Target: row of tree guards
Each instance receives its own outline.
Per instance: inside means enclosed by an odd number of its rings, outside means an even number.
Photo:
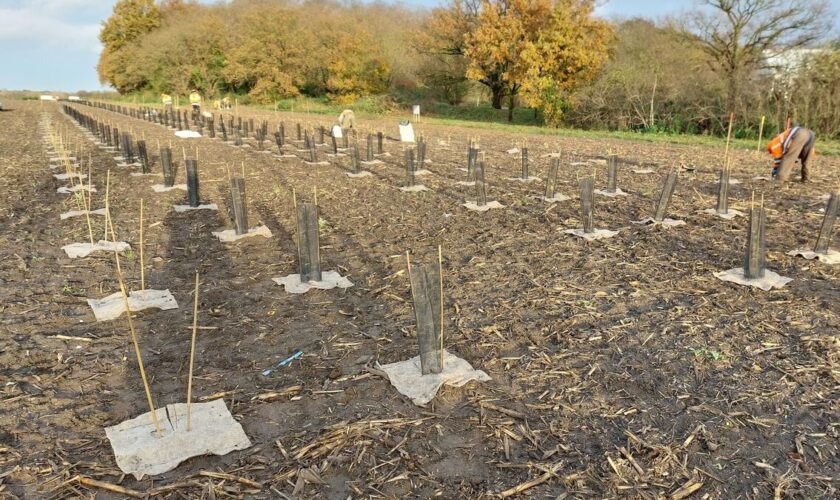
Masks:
[[[757,256],[764,253],[763,232],[764,223],[763,206],[750,209],[748,248],[744,267],[746,276],[752,278],[762,273],[765,266],[764,261],[757,262]],[[474,185],[478,206],[487,204],[487,185],[485,179],[485,164],[478,140],[469,139],[467,149],[467,182]],[[338,138],[324,126],[308,129],[297,123],[295,127],[298,140],[302,142],[310,163],[318,162],[316,145],[326,145],[326,138],[330,136],[333,155],[339,155]],[[594,174],[580,179],[581,220],[584,233],[594,232],[595,185]],[[732,122],[730,118],[724,161],[719,177],[716,212],[723,215],[729,213],[729,197],[731,166],[730,149]],[[421,135],[413,147],[405,149],[404,158],[407,186],[416,186],[416,173],[425,161],[427,143]],[[247,221],[243,178],[231,178],[231,196],[237,235],[247,230]],[[826,254],[830,248],[831,233],[838,211],[837,194],[832,194],[828,204],[818,240],[814,248],[815,253]],[[652,216],[653,222],[662,222],[665,218],[677,183],[678,171],[672,168],[666,176]],[[135,109],[106,103],[85,103],[97,107],[166,125],[166,111],[160,113],[150,108]],[[268,134],[266,121],[255,125],[253,119],[244,120],[239,116],[235,125],[233,116],[228,119],[228,126],[234,129],[238,138],[242,129],[245,136],[252,135],[261,143]],[[109,127],[69,107],[68,114],[89,123],[88,128],[103,137],[109,144],[119,140],[119,134],[113,133],[114,140],[110,139]],[[545,199],[552,199],[556,194],[557,178],[560,160],[556,157],[550,157],[544,192]],[[384,153],[384,134],[380,133],[366,135],[366,161],[370,162]],[[617,155],[611,154],[607,156],[607,193],[616,193],[618,189],[618,173],[620,161]],[[188,198],[191,206],[198,206],[198,169],[192,162],[188,167]],[[173,186],[174,178],[170,148],[160,148],[166,186]],[[346,135],[342,134],[342,149],[350,151],[351,171],[358,174],[361,161],[357,143],[350,147]],[[529,149],[523,146],[520,155],[522,180],[530,179]],[[286,144],[285,124],[280,124],[274,135],[277,146],[281,151]],[[212,126],[213,117],[196,114],[192,119],[195,127]],[[131,157],[131,137],[122,134],[123,156]],[[140,152],[145,173],[148,169],[148,155]],[[226,135],[225,120],[219,119],[224,137]]]
[[[441,373],[444,368],[444,308],[442,252],[439,246],[437,263],[412,263],[410,253],[405,253],[417,326],[422,375]],[[300,282],[318,281],[322,279],[319,236],[319,212],[316,192],[312,203],[299,203],[293,191],[298,238],[297,244]],[[763,196],[759,204],[752,202],[749,217],[747,245],[743,266],[744,277],[757,280],[764,276],[766,267],[765,246],[766,217]],[[133,141],[130,134],[113,129],[70,106],[64,106],[65,112],[110,148],[118,148],[128,164],[133,163],[134,155]],[[244,165],[242,175],[233,175],[228,171],[233,218],[236,234],[248,233]],[[467,161],[467,181],[475,183],[478,204],[486,204],[485,163],[478,141],[468,142]],[[579,179],[582,228],[585,233],[594,233],[595,177],[594,173]],[[832,229],[840,207],[840,197],[836,193],[831,195],[814,252],[828,252]],[[678,180],[677,169],[671,169],[665,177],[653,217],[654,221],[661,222],[665,217]],[[417,166],[425,163],[426,141],[421,137],[414,147],[405,151],[405,165],[408,186],[414,185]],[[189,205],[195,207],[200,204],[197,150],[195,158],[184,158]],[[138,340],[131,319],[131,314],[127,314],[132,340],[156,430],[160,433],[160,425],[156,418],[151,392],[143,366]],[[728,140],[724,168],[720,172],[717,211],[725,214],[728,210],[729,180]],[[170,146],[160,148],[161,167],[167,186],[173,186],[175,179],[175,167]],[[607,159],[607,192],[616,192],[619,163],[618,156],[610,154]],[[316,137],[297,123],[296,130],[309,154],[310,162],[316,162]],[[560,158],[551,157],[545,191],[546,198],[554,197]],[[191,403],[191,386],[197,312],[198,276],[196,272],[196,301],[190,359],[187,404]],[[145,140],[139,140],[136,145],[143,174],[151,170]],[[261,144],[268,134],[266,121],[253,128],[249,119],[245,134],[253,130],[256,140]],[[528,148],[521,149],[521,177],[526,180],[530,178]],[[360,163],[358,145],[354,143],[351,152],[352,170],[357,171]],[[285,126],[281,125],[275,134],[275,141],[281,150],[285,144]],[[130,310],[117,256],[117,269],[126,310]],[[367,135],[367,159],[373,160],[373,135]],[[333,155],[339,154],[336,134],[330,133]],[[324,144],[325,131],[323,127],[318,129],[317,142]],[[194,126],[204,127],[200,116],[193,115]],[[378,152],[383,154],[382,133],[378,137]],[[234,132],[241,145],[240,126]],[[347,138],[343,135],[343,149],[348,150]],[[226,134],[224,120],[220,120],[224,138]],[[211,128],[213,123],[212,117],[205,117]],[[141,118],[149,119],[150,113],[142,113]],[[112,239],[116,242],[113,228],[111,224]]]
[[[438,261],[434,265],[411,263],[408,253],[406,256],[415,308],[415,314],[418,325],[418,340],[421,356],[422,374],[439,373],[443,370],[443,322],[442,249],[438,247]],[[299,203],[293,191],[294,203],[297,217],[299,270],[301,281],[320,281],[322,277],[320,259],[319,228],[319,215],[316,191],[313,203]],[[231,193],[231,202],[236,233],[241,234],[248,230],[244,175],[235,177],[228,171]],[[185,167],[187,174],[188,198],[191,206],[199,205],[197,159],[185,158]],[[99,123],[93,118],[67,106],[64,111],[97,138],[101,139]],[[170,147],[160,148],[162,168],[167,185],[174,185],[175,170]],[[425,141],[421,140],[417,149],[420,162],[425,160]],[[414,148],[408,152],[413,173]],[[150,405],[153,410],[151,394],[144,380]],[[130,144],[130,137],[123,136],[122,144]],[[358,160],[358,147],[353,148],[354,159]],[[142,360],[138,355],[138,360],[142,368]],[[159,423],[155,422],[156,429],[160,428]],[[310,147],[314,145],[314,141],[310,141]],[[102,143],[107,149],[112,147]]]
[[[178,130],[189,130],[191,125],[201,134],[206,130],[209,138],[215,138],[217,131],[215,114],[209,113],[190,113],[186,110],[163,109],[163,110],[147,107],[135,108],[105,103],[82,101],[82,104],[99,108],[166,126]],[[268,137],[268,121],[263,121],[255,125],[254,118],[244,119],[240,116],[229,116],[227,122],[220,116],[218,122],[218,130],[223,141],[229,142],[228,134],[234,134],[233,144],[242,147],[244,138],[254,137],[260,150],[264,150],[264,143]],[[333,154],[338,154],[338,138],[322,125],[312,130],[304,130],[299,122],[296,126],[296,141],[304,141],[304,150],[311,151],[313,144],[321,146],[326,144],[326,137],[331,137]],[[375,155],[384,154],[384,134],[380,131],[375,134],[367,134],[366,162],[374,161]],[[274,134],[276,145],[280,148],[285,147],[285,124],[280,124]],[[350,147],[347,135],[342,135],[341,148],[346,150]],[[310,154],[309,162],[314,162],[318,159]],[[377,146],[374,153],[374,140]]]
[[[138,339],[130,314],[126,314],[132,342],[137,360],[148,403],[151,410],[151,416],[155,431],[159,435],[162,431],[157,417],[143,362]],[[115,244],[114,248],[116,265],[116,272],[125,310],[130,311],[128,296],[123,277],[118,252]],[[72,168],[69,159],[69,153],[61,142],[50,136],[52,149],[58,154],[68,171]],[[88,120],[82,115],[71,115],[81,124],[98,133],[102,130],[95,122]],[[106,206],[106,239],[110,231],[113,243],[117,244],[112,220],[109,215],[109,208]],[[87,219],[90,240],[93,245],[93,235],[89,215]],[[121,138],[116,130],[112,136],[110,129],[107,133],[108,138]],[[86,211],[90,211],[90,200],[88,199],[84,207]],[[108,141],[107,149],[114,149],[114,144]],[[143,206],[141,200],[141,236],[142,234],[142,216]],[[65,105],[65,112],[70,111]],[[124,135],[122,144],[126,143]],[[124,155],[126,150],[122,149]],[[108,181],[110,186],[110,175]]]
[[[485,168],[483,156],[477,140],[469,140],[467,151],[467,181],[475,185],[477,204],[483,207],[487,202],[487,187],[484,176]],[[303,142],[311,163],[317,162],[316,145],[324,145],[326,137],[331,137],[333,154],[339,154],[336,136],[322,126],[315,129],[316,134],[312,134],[308,128],[304,130],[298,122],[295,130]],[[581,217],[584,234],[595,232],[594,217],[594,175],[580,180]],[[731,138],[731,119],[723,167],[719,177],[717,203],[715,210],[718,214],[727,214],[729,210],[729,193],[731,166],[729,154],[729,145]],[[231,196],[237,235],[247,230],[247,217],[245,213],[244,178],[231,178]],[[413,187],[416,183],[417,165],[425,163],[426,141],[421,136],[414,147],[405,150],[406,185]],[[672,169],[665,178],[652,218],[653,222],[663,222],[677,183],[677,169]],[[837,213],[836,195],[832,195],[814,251],[823,254],[828,252],[831,232]],[[549,162],[544,194],[546,199],[555,197],[560,158],[552,157]],[[607,158],[607,193],[617,192],[619,160],[617,155],[610,154]],[[384,153],[384,135],[380,132],[375,135],[368,133],[366,153],[367,162]],[[245,120],[238,116],[237,131],[244,126],[245,134],[256,131],[255,136],[259,142],[267,136],[267,121],[255,126],[253,119]],[[199,204],[197,167],[189,166],[188,171],[188,195],[190,206]],[[161,152],[165,181],[170,187],[175,179],[171,174],[171,151],[164,147]],[[748,254],[763,253],[763,229],[748,238]],[[530,179],[528,148],[524,146],[521,150],[521,179]],[[752,267],[745,266],[745,275],[751,278],[761,274],[755,269],[764,269],[764,263],[757,266],[755,259],[745,259]],[[358,147],[355,143],[350,150],[352,172],[358,173],[360,163]],[[285,125],[281,123],[274,135],[278,148],[285,147]],[[754,215],[764,209],[752,207],[749,215],[751,228],[764,216]],[[123,107],[99,103],[99,107],[111,108],[114,112],[125,112]],[[140,113],[140,117],[148,119],[155,116],[149,108]],[[194,125],[201,126],[202,115],[194,116]],[[132,139],[124,134],[121,142],[130,144]],[[343,135],[343,148],[348,150],[347,135]],[[228,120],[233,127],[233,116]],[[374,154],[374,137],[377,146]],[[225,120],[219,120],[223,128]],[[107,128],[103,132],[107,138]],[[148,159],[140,161],[147,164]],[[131,154],[124,151],[124,156]]]
[[[423,374],[441,373],[443,366],[442,264],[442,252],[439,247],[439,261],[437,266],[411,264],[407,257],[412,293],[414,298]],[[314,203],[297,203],[296,195],[293,193],[297,217],[299,270],[301,282],[322,281],[320,258],[319,229],[319,216],[316,191]],[[235,229],[237,234],[242,234],[248,231],[244,176],[233,176],[229,175]],[[198,179],[196,159],[185,159],[187,175],[188,195],[191,206],[198,206]],[[164,148],[161,155],[163,169],[166,177],[172,186],[173,170],[171,156],[171,148]],[[68,113],[95,134],[98,129],[93,123],[91,118],[81,114],[71,108],[67,108]],[[191,349],[191,364],[193,359],[194,343]],[[159,431],[159,424],[155,420],[155,426]],[[421,158],[425,148],[421,147]],[[141,366],[143,360],[138,356]],[[147,396],[151,396],[147,389]]]
[[[223,141],[228,142],[228,130],[232,130],[234,135],[233,145],[238,146],[244,145],[243,137],[253,136],[256,140],[258,150],[264,150],[264,144],[268,136],[268,121],[263,121],[255,127],[253,119],[244,120],[238,116],[236,126],[234,122],[234,117],[230,116],[226,127],[224,118],[219,120],[221,137]],[[333,155],[339,155],[338,138],[333,134],[328,134],[325,127],[321,126],[312,131],[308,130],[302,132],[300,124],[297,125],[298,140],[301,140],[301,132],[305,151],[309,154],[309,163],[317,163],[317,152],[316,145],[324,145],[326,135],[331,137]],[[142,108],[136,113],[128,113],[132,116],[163,125],[169,126],[169,116],[178,116],[177,120],[173,119],[172,129],[185,130],[186,117],[181,122],[181,113],[165,109],[162,114],[150,108]],[[209,138],[215,138],[215,120],[213,115],[208,116],[198,113],[193,113],[192,122],[202,135],[206,126]],[[369,134],[367,138],[367,147],[366,162],[374,161],[374,154],[382,154],[384,150],[384,134],[379,131],[376,135],[377,153],[373,152],[374,135]],[[276,145],[282,154],[285,143],[285,124],[280,124],[274,135]],[[358,145],[354,143],[352,153],[353,172],[358,173],[359,158]],[[347,135],[342,135],[342,149],[346,151],[349,147]],[[119,106],[115,106],[110,110],[120,112],[126,108]],[[186,110],[182,115],[187,116]],[[317,131],[317,140],[314,138]],[[134,108],[128,108],[131,112]],[[165,185],[170,187],[171,183]]]
[[[135,142],[129,132],[122,132],[116,127],[103,122],[99,122],[88,116],[74,110],[72,111],[66,111],[95,135],[108,148],[119,151],[123,160],[128,165],[140,165],[143,173],[148,173],[151,165],[149,158],[147,144],[145,139],[140,139]],[[71,115],[74,111],[77,115]]]
[[[114,249],[117,275],[123,304],[134,350],[149,409],[149,417],[153,430],[152,434],[156,439],[154,443],[148,443],[150,447],[166,446],[163,423],[157,413],[150,384],[150,377],[147,376],[139,343],[139,338],[132,319],[131,309],[119,258],[119,252],[115,245]],[[301,247],[311,249],[301,254],[310,255],[309,259],[301,259],[301,273],[305,275],[310,274],[313,279],[320,279],[320,267],[318,251],[318,223],[317,208],[311,204],[303,204],[300,208],[302,216],[300,220],[315,232],[314,237],[301,237]],[[198,314],[199,286],[199,274],[196,270],[195,283],[195,298],[189,360],[189,375],[187,383],[185,431],[190,433],[192,425],[192,387]],[[243,177],[233,176],[230,179],[237,232],[247,228],[244,194],[244,181]],[[198,182],[197,159],[185,159],[185,163],[191,204],[198,203]],[[93,138],[98,138],[99,125],[90,117],[77,113],[72,113],[69,108],[64,108],[68,115],[77,120],[81,128],[87,128]],[[119,432],[118,425],[105,430],[112,443],[118,463],[124,472],[130,472],[135,465],[131,459],[128,471],[120,460],[120,453],[114,436]],[[143,203],[141,198],[140,211],[140,220],[141,284],[143,281]],[[69,155],[62,147],[54,146],[68,171],[72,170]],[[115,233],[108,209],[106,209],[106,225],[110,226],[111,239],[116,243]],[[212,449],[197,446],[197,454],[203,454]],[[167,148],[169,160],[167,163],[171,172],[171,148]],[[104,150],[115,149],[100,142]],[[126,137],[122,136],[123,145],[128,144]],[[90,209],[89,202],[85,202],[85,208]],[[93,164],[89,160],[89,170]],[[147,450],[140,453],[152,453]],[[251,446],[245,438],[246,445]],[[90,218],[88,224],[90,229]]]

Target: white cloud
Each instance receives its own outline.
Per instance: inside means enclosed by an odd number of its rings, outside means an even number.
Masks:
[[[98,38],[100,26],[97,18],[90,19],[85,16],[79,17],[87,7],[96,6],[98,11],[105,2],[95,2],[91,0],[37,0],[28,2],[24,6],[17,8],[0,8],[0,44],[12,43],[26,47],[47,47],[55,49],[98,52],[101,48]]]
[[[101,7],[103,4],[109,7],[113,2],[98,0],[26,0],[22,2],[25,6],[21,9],[32,10],[47,10],[53,13],[57,11],[65,11],[69,9],[75,9],[93,7]]]

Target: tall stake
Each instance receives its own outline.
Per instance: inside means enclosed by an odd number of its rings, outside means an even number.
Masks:
[[[91,170],[92,162],[89,158],[88,179],[88,195],[84,197],[86,201],[85,213],[91,247],[95,246],[94,245],[94,240],[93,236],[92,225],[90,217],[92,189],[92,175]]]
[[[297,246],[299,263],[303,261],[302,253],[303,245],[301,242],[303,237],[302,232],[298,229],[298,242]],[[295,215],[297,223],[298,213],[298,207],[296,197],[296,192],[295,188],[292,188],[293,207],[293,211]],[[303,283],[303,275],[301,275],[301,280]],[[301,270],[302,272],[302,266],[300,266]]]
[[[110,170],[108,170],[106,174],[106,183],[105,204],[106,216],[105,229],[103,239],[107,241],[108,229],[108,220],[110,217],[109,192],[110,184]]]
[[[140,219],[139,223],[140,227],[139,235],[140,241],[139,255],[140,261],[141,289],[141,294],[143,294],[145,290],[144,258],[144,202],[141,197],[140,204]]]
[[[196,336],[197,330],[199,286],[199,271],[196,269],[195,284],[194,313],[190,353],[189,370],[187,392],[187,414],[186,431],[189,432],[191,423],[191,406],[192,380],[194,361]]]
[[[443,358],[444,330],[444,303],[443,282],[442,259],[442,247],[440,244],[438,248],[439,265],[440,287],[440,343],[441,359]],[[441,366],[443,363],[441,360]]]

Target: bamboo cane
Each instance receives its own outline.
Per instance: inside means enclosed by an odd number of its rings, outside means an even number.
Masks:
[[[316,213],[318,216],[316,219],[316,223],[318,226],[319,237],[317,238],[318,244],[316,247],[317,254],[315,255],[320,267],[320,212],[318,208],[317,187],[314,187],[314,202]]]
[[[125,309],[131,337],[137,360],[140,373],[150,410],[151,417],[156,430],[156,435],[161,435],[161,429],[152,398],[151,393],[144,366],[137,336],[131,317],[131,312],[119,260],[119,255],[115,233],[110,215],[106,208],[106,223],[110,228],[115,257],[117,275]]]
[[[191,342],[189,368],[187,391],[187,410],[186,431],[190,432],[191,420],[192,383],[194,362],[197,327],[198,312],[199,292],[199,271],[196,269],[195,282],[195,290],[193,318],[193,324]]]
[[[293,212],[296,222],[298,217],[297,212],[297,207],[296,192],[294,188],[292,189],[293,207]],[[301,235],[299,229],[297,235],[298,239],[297,243],[298,259],[299,264],[302,260],[301,247]]]
[[[90,195],[83,198],[87,200],[85,204],[85,210],[86,222],[88,229],[90,243],[92,248],[94,245],[94,241],[93,234],[92,225],[90,217],[90,212],[92,205],[91,195],[92,191],[92,175],[91,171],[92,165],[92,161],[89,161],[88,170],[88,194]]]
[[[442,258],[442,248],[439,244],[438,250],[439,264],[440,288],[440,337],[441,367],[443,368],[444,333],[444,302],[443,281]]]
[[[105,205],[106,215],[105,230],[103,238],[105,240],[107,240],[108,228],[108,220],[110,217],[109,191],[110,189],[110,170],[108,170],[106,174],[106,182]]]
[[[139,236],[140,240],[139,245],[140,274],[141,278],[141,286],[140,293],[144,295],[145,289],[145,283],[144,260],[144,201],[141,197],[140,204],[139,227]]]

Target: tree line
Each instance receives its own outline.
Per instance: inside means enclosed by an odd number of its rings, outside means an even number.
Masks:
[[[545,125],[603,129],[724,134],[730,112],[738,116],[737,136],[755,135],[763,116],[769,133],[781,128],[789,117],[825,136],[840,137],[840,43],[827,40],[831,18],[828,4],[821,0],[696,0],[696,8],[681,17],[656,22],[640,19],[609,21],[595,16],[595,0],[452,0],[440,8],[425,10],[394,4],[330,0],[239,0],[211,5],[182,0],[119,0],[100,31],[103,49],[97,69],[101,80],[123,93],[162,92],[183,95],[194,89],[211,98],[231,93],[263,104],[299,96],[322,97],[345,105],[365,96],[383,96],[396,101],[439,101],[461,106],[469,95],[484,94],[495,109],[506,107],[511,120],[515,106],[530,107]]]

